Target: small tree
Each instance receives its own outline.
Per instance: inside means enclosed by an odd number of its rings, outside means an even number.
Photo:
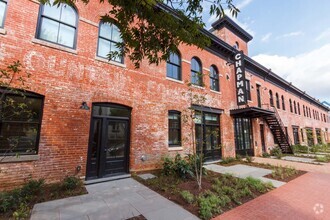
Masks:
[[[204,106],[207,99],[206,97],[207,93],[194,93],[194,87],[192,83],[187,82],[188,92],[184,92],[182,95],[187,96],[189,105],[188,109],[184,111],[183,118],[183,123],[189,126],[190,132],[189,140],[185,141],[191,144],[192,154],[191,159],[193,160],[194,168],[194,172],[197,184],[200,191],[202,188],[203,165],[204,159],[204,140],[212,135],[217,136],[219,132],[215,132],[209,133],[204,135],[204,131],[203,120],[204,110],[198,110],[192,106]],[[200,139],[196,141],[196,123],[201,123],[201,128],[199,134]],[[203,74],[199,73],[199,77],[203,77]],[[204,86],[203,82],[201,86]],[[196,147],[199,146],[199,149]]]
[[[1,133],[2,122],[6,120],[24,115],[24,117],[28,118],[32,118],[34,113],[28,109],[27,103],[16,101],[15,99],[5,96],[9,94],[14,94],[22,97],[25,99],[24,91],[29,88],[26,85],[26,81],[31,75],[27,72],[23,74],[21,70],[22,66],[19,61],[15,61],[15,62],[0,70],[0,131]],[[9,138],[7,139],[10,144],[10,148],[6,150],[0,159],[1,163],[7,155],[16,148],[19,142],[19,137],[14,138]],[[2,135],[0,132],[0,137]]]

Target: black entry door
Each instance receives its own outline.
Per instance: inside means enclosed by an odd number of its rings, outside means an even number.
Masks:
[[[262,124],[260,124],[260,133],[261,139],[262,151],[265,152],[266,152],[265,138],[264,135],[264,125]]]
[[[114,117],[110,115],[118,114],[118,108],[115,112],[113,108],[101,106],[107,114],[103,114],[99,107],[92,118],[88,155],[86,179],[92,179],[106,177],[126,173],[128,173],[129,155],[129,119],[125,119],[124,117]],[[95,109],[93,106],[93,112]]]

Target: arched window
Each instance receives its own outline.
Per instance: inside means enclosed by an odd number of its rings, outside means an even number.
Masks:
[[[213,64],[210,68],[210,89],[215,91],[219,91],[219,74],[216,66],[214,65]]]
[[[279,110],[280,108],[280,102],[278,93],[276,93],[275,97],[276,95],[276,106]]]
[[[168,136],[168,140],[169,146],[177,146],[181,145],[181,113],[178,111],[174,111],[172,110],[168,112],[168,129],[169,133]]]
[[[167,71],[167,77],[172,78],[177,80],[181,80],[182,79],[181,72],[181,57],[179,53],[171,53],[169,59],[167,61],[167,67],[166,65]]]
[[[37,38],[40,39],[61,45],[71,48],[75,48],[76,46],[77,25],[78,21],[78,16],[76,10],[72,7],[66,4],[61,3],[61,4],[53,6],[53,1],[51,1],[50,4],[41,5],[41,10],[40,8],[39,16],[37,32]]]
[[[108,56],[110,52],[114,52],[118,54],[112,54],[115,56],[111,57],[111,60],[121,63],[123,63],[123,58],[124,57],[120,56],[121,48],[119,48],[117,44],[122,43],[122,39],[121,38],[119,29],[113,24],[108,23],[100,22],[99,32],[98,45],[97,52],[97,56],[104,58],[108,58]]]
[[[299,102],[297,102],[298,114],[301,115],[300,109],[300,105]]]
[[[283,94],[281,97],[282,101],[282,109],[285,110],[285,102]]]
[[[274,107],[274,103],[272,90],[269,91],[270,101],[270,106]]]
[[[10,155],[15,156],[16,154],[25,155],[33,155],[38,154],[38,148],[42,117],[44,97],[34,93],[19,91],[21,92],[8,93],[8,90],[4,90],[0,88],[0,96],[4,94],[3,108],[0,111],[0,126],[1,130],[0,141],[0,155]]]
[[[202,66],[200,60],[198,58],[194,57],[191,61],[191,83],[195,85],[202,86],[203,84],[203,80],[202,82],[203,77],[202,72]]]
[[[237,40],[233,46],[235,49],[239,50],[239,42],[238,44]]]
[[[293,100],[289,99],[290,108],[290,112],[293,113],[292,101]]]
[[[3,28],[4,26],[5,17],[7,6],[7,0],[0,0],[0,28]]]
[[[304,104],[303,106],[303,112],[305,118],[306,116],[306,112]]]
[[[294,113],[297,114],[297,110],[296,103],[294,100]]]

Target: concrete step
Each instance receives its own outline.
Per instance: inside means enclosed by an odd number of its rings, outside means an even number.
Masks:
[[[131,177],[131,174],[121,174],[123,175],[118,175],[109,177],[101,178],[89,180],[84,181],[84,184],[87,185],[99,183],[111,181],[122,179],[129,178]]]

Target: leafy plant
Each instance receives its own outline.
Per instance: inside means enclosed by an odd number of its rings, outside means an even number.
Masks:
[[[81,184],[81,180],[78,178],[74,176],[68,176],[66,177],[65,177],[63,181],[62,186],[65,190],[73,190],[77,188]]]
[[[254,159],[254,158],[248,155],[245,156],[247,157],[245,157],[247,162],[250,163],[252,163]]]
[[[221,164],[229,164],[237,160],[235,159],[237,158],[231,157],[225,157],[227,158],[223,158]]]
[[[194,165],[192,164],[193,160],[192,162],[189,158],[190,157],[182,158],[180,154],[177,154],[174,159],[174,160],[165,156],[163,164],[163,169],[162,171],[164,175],[174,175],[174,174],[183,179],[190,177],[191,177],[194,175],[193,171]]]
[[[281,159],[283,156],[282,150],[278,147],[276,147],[272,149],[270,153],[271,155],[276,157],[277,159]]]
[[[221,201],[219,197],[212,192],[210,191],[206,191],[203,195],[198,198],[199,205],[200,209],[199,212],[202,219],[210,219],[212,216],[221,212],[220,207]]]
[[[188,191],[185,190],[180,193],[183,199],[190,204],[192,204],[194,201],[194,195]]]
[[[262,155],[262,157],[267,158],[269,158],[271,155],[269,153],[265,152],[263,152]]]
[[[274,167],[274,169],[272,171],[272,177],[276,179],[284,179],[292,176],[297,174],[298,172],[294,167],[290,167],[286,166],[287,167],[279,166],[278,167]]]
[[[18,209],[13,213],[13,217],[18,220],[22,219],[26,219],[29,215],[30,209],[25,203],[21,203]]]
[[[261,180],[251,177],[247,177],[246,179],[248,186],[257,191],[261,193],[264,193],[268,191],[268,189],[273,187],[271,182],[265,183],[264,184]]]

